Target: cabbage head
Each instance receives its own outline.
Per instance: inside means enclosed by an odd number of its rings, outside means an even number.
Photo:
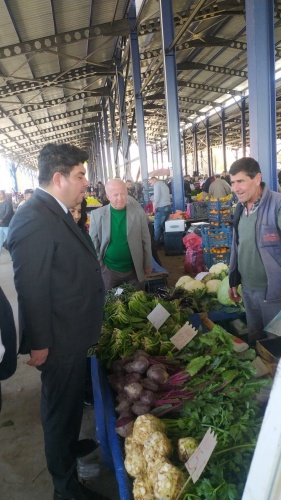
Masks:
[[[227,275],[221,282],[218,288],[217,294],[217,298],[220,304],[230,306],[228,305],[233,305],[237,304],[230,300],[230,299],[228,295],[229,283],[229,278]]]

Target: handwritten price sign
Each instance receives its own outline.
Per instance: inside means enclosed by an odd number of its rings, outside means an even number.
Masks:
[[[147,318],[153,325],[156,329],[157,330],[161,327],[170,315],[170,314],[161,304],[157,304],[157,305],[147,317]]]
[[[183,326],[174,336],[170,338],[170,341],[180,350],[192,340],[198,332],[189,322],[186,322]]]
[[[201,442],[195,451],[191,456],[185,465],[194,483],[198,480],[208,462],[211,455],[217,443],[216,435],[212,432],[211,428],[209,428]]]

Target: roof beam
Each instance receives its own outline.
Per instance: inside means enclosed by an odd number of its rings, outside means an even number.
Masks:
[[[177,64],[177,69],[178,71],[189,70],[210,71],[219,74],[224,74],[232,76],[237,76],[243,78],[248,78],[248,75],[246,71],[237,70],[233,68],[221,67],[216,65],[200,63],[186,60],[188,61],[185,61]]]
[[[49,88],[53,86],[61,85],[67,82],[73,82],[84,78],[91,77],[97,74],[100,75],[111,75],[115,74],[115,67],[110,68],[107,70],[94,65],[87,65],[82,67],[73,69],[67,72],[61,76],[61,73],[57,73],[44,76],[41,80],[14,82],[13,83],[9,82],[5,85],[0,87],[0,97],[5,97],[22,93],[26,93],[28,91],[32,91],[40,89]],[[91,94],[98,96],[108,95],[108,91],[107,88],[103,88],[96,91],[92,91]],[[8,80],[12,80],[13,77],[4,77]]]
[[[105,23],[93,26],[70,31],[55,35],[34,39],[20,43],[10,45],[0,48],[0,59],[8,59],[6,58],[22,55],[29,54],[33,52],[44,52],[44,48],[49,49],[79,42],[83,40],[87,40],[95,37],[106,36],[112,37],[117,36],[127,36],[129,32],[129,25],[127,19],[123,19],[112,22],[114,23]]]

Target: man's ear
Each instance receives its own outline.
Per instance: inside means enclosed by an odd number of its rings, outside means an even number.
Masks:
[[[60,172],[55,172],[55,174],[54,174],[52,179],[53,181],[53,185],[56,187],[60,188],[61,186],[61,178],[62,176]]]

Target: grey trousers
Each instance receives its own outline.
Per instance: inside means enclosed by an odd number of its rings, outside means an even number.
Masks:
[[[248,341],[253,342],[261,338],[265,338],[266,336],[264,329],[268,324],[281,310],[281,300],[271,301],[265,301],[265,290],[253,290],[246,288],[243,284],[242,288],[243,302],[245,307],[248,331]]]
[[[126,272],[121,272],[109,269],[104,263],[101,267],[101,272],[105,287],[105,292],[111,289],[119,286],[125,283],[129,283],[136,287],[136,289],[140,290],[144,290],[145,286],[145,282],[139,282],[136,274],[135,270],[130,271]]]

